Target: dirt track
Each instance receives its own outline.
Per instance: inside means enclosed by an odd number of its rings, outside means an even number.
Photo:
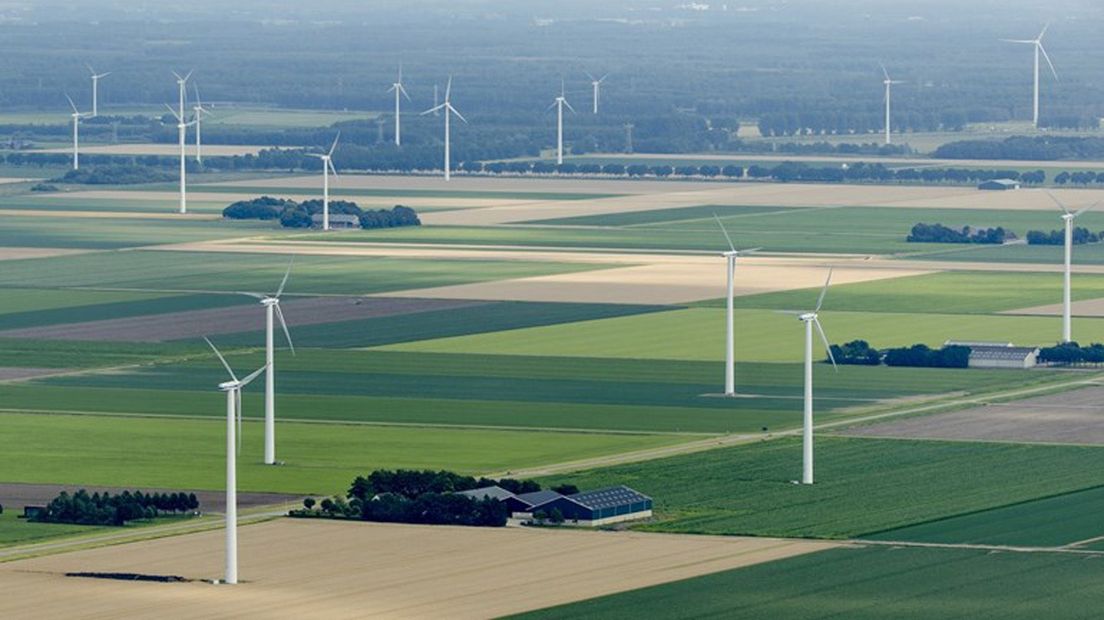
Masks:
[[[46,376],[68,372],[68,369],[50,368],[5,367],[0,367],[0,381],[11,380],[18,380]]]
[[[849,429],[843,433],[848,436],[1057,443],[1088,445],[1104,445],[1104,387],[1090,387],[1069,392],[927,416],[901,419],[873,425]]]
[[[251,305],[150,315],[2,331],[0,337],[27,338],[50,340],[106,341],[125,342],[159,342],[222,334],[264,330],[264,313],[260,305]],[[325,297],[327,298],[289,299],[280,302],[288,326],[312,325],[477,305],[477,302],[465,302],[398,298]]]
[[[288,519],[240,528],[240,585],[215,586],[200,582],[169,584],[66,578],[64,571],[122,571],[209,579],[221,577],[223,532],[216,531],[0,564],[0,617],[23,617],[32,609],[34,617],[130,618],[155,616],[161,618],[490,618],[837,547],[837,543],[777,539],[521,529],[394,525]]]
[[[101,492],[120,493],[123,488],[82,485],[78,486],[67,485],[10,483],[0,483],[0,503],[4,508],[22,512],[22,507],[30,505],[40,506],[46,504],[63,490],[72,493],[82,488],[90,493]],[[302,496],[285,494],[238,492],[238,506],[242,509],[283,504],[297,504],[302,500]],[[194,492],[200,503],[200,510],[204,512],[222,512],[225,507],[225,493],[221,491],[199,491],[185,490],[185,492]],[[165,493],[180,492],[182,489],[169,489],[141,488],[143,492],[158,492]]]

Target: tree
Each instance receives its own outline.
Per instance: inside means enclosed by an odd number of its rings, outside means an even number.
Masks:
[[[316,503],[315,499],[311,497],[308,497],[303,500],[303,504],[306,510],[312,510]]]
[[[552,487],[551,490],[564,495],[573,495],[579,493],[578,487],[572,484],[565,484],[567,483]]]

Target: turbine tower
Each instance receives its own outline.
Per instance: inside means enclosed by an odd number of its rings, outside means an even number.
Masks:
[[[103,78],[109,76],[110,72],[98,74],[95,71],[90,65],[86,64],[86,66],[90,72],[90,75],[92,83],[92,110],[91,117],[98,117],[98,81]]]
[[[883,83],[885,87],[884,104],[885,102],[885,145],[891,144],[891,87],[896,84],[904,84],[905,82],[891,79],[885,66],[883,64],[882,69],[884,75],[884,79]]]
[[[567,101],[565,97],[564,85],[561,79],[561,93],[547,109],[557,108],[557,165],[563,165],[563,111],[565,106],[574,113],[575,111]]]
[[[803,433],[803,467],[802,484],[814,484],[813,470],[813,330],[814,326],[819,333],[834,368],[836,364],[827,338],[818,318],[818,314],[821,308],[831,280],[832,270],[830,269],[814,310],[810,312],[782,312],[786,314],[796,314],[799,320],[803,322],[805,330],[804,349],[805,353],[804,362],[804,410]]]
[[[329,174],[332,173],[336,177],[338,176],[336,170],[332,161],[332,157],[338,143],[340,136],[339,131],[328,152],[324,155],[318,154],[309,154],[312,156],[320,159],[323,164],[323,230],[327,232],[330,228],[329,221]]]
[[[179,97],[178,118],[185,118],[186,87],[186,84],[193,72],[189,71],[184,77],[174,71],[173,74],[176,78],[177,85],[178,85]]]
[[[71,107],[72,111],[71,115],[73,127],[73,170],[79,170],[79,126],[82,119],[90,116],[90,113],[80,113],[77,108],[73,100],[66,93],[66,97]]]
[[[450,118],[453,113],[462,121],[466,124],[466,119],[451,105],[451,89],[452,77],[450,76],[448,80],[444,101],[440,104],[422,113],[422,115],[443,111],[445,120],[444,125],[444,175],[445,181],[449,181],[451,177],[450,126]]]
[[[241,412],[241,390],[265,371],[264,367],[239,380],[225,359],[211,341],[205,339],[231,377],[230,381],[223,382],[217,387],[227,395],[226,471],[225,548],[225,565],[224,584],[238,584],[237,543],[236,457],[240,450]]]
[[[177,114],[179,113],[166,103],[166,107],[177,120],[178,138],[180,152],[179,169],[179,213],[183,214],[187,214],[186,187],[186,153],[185,144],[187,127],[194,125],[198,122],[194,119],[189,122],[185,122],[183,115]]]
[[[600,78],[596,79],[593,75],[587,73],[588,78],[590,79],[593,91],[593,114],[597,115],[599,112],[600,86],[608,76],[608,74],[604,75]]]
[[[193,107],[193,120],[195,124],[195,142],[196,150],[195,161],[201,163],[202,161],[202,151],[201,128],[203,115],[210,114],[210,111],[202,105],[197,85],[193,85],[196,99],[196,103]]]
[[[1037,129],[1039,125],[1040,76],[1040,54],[1045,60],[1056,81],[1059,79],[1054,66],[1042,43],[1042,41],[1049,27],[1048,23],[1035,39],[1027,40],[1023,40],[1001,39],[1001,41],[1018,44],[1028,44],[1034,46],[1034,73],[1033,126]]]
[[[258,299],[266,312],[266,362],[265,366],[266,374],[265,398],[264,439],[264,462],[267,466],[276,464],[275,449],[275,373],[274,350],[274,319],[278,319],[283,330],[293,356],[294,348],[288,327],[279,305],[281,296],[289,278],[294,258],[288,265],[286,273],[275,294],[271,295],[264,295],[246,292],[242,294]]]
[[[400,118],[401,110],[401,97],[405,97],[409,102],[411,100],[404,87],[402,81],[402,66],[400,63],[399,68],[398,79],[387,92],[394,92],[395,96],[395,134],[394,141],[396,146],[401,146],[401,122]]]
[[[1071,264],[1073,237],[1073,223],[1076,218],[1099,204],[1098,202],[1074,212],[1069,211],[1067,207],[1048,191],[1048,195],[1051,199],[1063,212],[1061,217],[1064,223],[1064,278],[1062,343],[1072,342],[1071,331]]]
[[[735,396],[735,361],[734,338],[734,281],[737,258],[743,254],[753,253],[761,248],[737,251],[731,237],[715,212],[714,217],[728,244],[730,250],[723,253],[727,264],[726,333],[725,351],[726,355],[725,372],[725,396]]]

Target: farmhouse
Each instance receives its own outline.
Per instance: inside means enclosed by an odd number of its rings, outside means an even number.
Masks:
[[[1009,342],[977,342],[948,340],[944,346],[956,345],[970,347],[969,368],[1007,368],[1026,369],[1035,367],[1037,363],[1037,358],[1040,351],[1038,347],[1017,347]]]
[[[977,187],[978,190],[991,190],[995,191],[1014,190],[1020,189],[1021,185],[1019,181],[1008,179],[994,179],[980,183]]]
[[[331,229],[355,229],[360,227],[360,221],[358,216],[349,214],[330,214],[329,219]],[[323,214],[316,214],[312,216],[312,227],[317,228],[321,228],[323,224]]]

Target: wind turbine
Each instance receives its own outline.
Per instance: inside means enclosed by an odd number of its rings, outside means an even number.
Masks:
[[[219,384],[219,389],[227,394],[226,496],[225,520],[226,524],[225,545],[226,543],[224,584],[234,584],[238,583],[237,542],[236,458],[240,450],[241,402],[241,390],[264,372],[266,367],[260,368],[244,378],[239,380],[223,356],[210,340],[205,339],[231,377],[231,380]]]
[[[187,214],[186,189],[186,159],[185,144],[187,127],[194,125],[198,122],[195,118],[189,122],[185,122],[183,115],[179,114],[169,105],[165,104],[170,113],[177,119],[178,137],[180,152],[179,177],[180,191],[179,189],[180,199],[179,213],[183,214]]]
[[[210,114],[210,111],[202,105],[197,85],[193,85],[196,98],[196,102],[193,108],[193,120],[195,124],[195,139],[196,153],[195,158],[197,162],[202,162],[202,153],[201,124],[203,115]]]
[[[1038,129],[1039,121],[1040,79],[1040,54],[1044,58],[1052,73],[1056,80],[1059,79],[1053,64],[1042,43],[1043,38],[1049,27],[1048,23],[1035,39],[1027,40],[1000,39],[1004,42],[1020,44],[1028,44],[1034,46],[1034,88],[1033,111],[1033,126]]]
[[[339,131],[330,149],[326,154],[309,154],[310,156],[318,158],[322,161],[323,165],[323,230],[327,231],[330,229],[329,220],[329,175],[331,171],[336,178],[338,176],[336,170],[332,161],[332,157],[338,143],[340,136]]]
[[[891,79],[885,66],[883,64],[882,69],[884,75],[884,79],[883,83],[885,87],[884,104],[885,102],[885,144],[891,144],[891,86],[897,84],[904,84],[904,81],[897,81]]]
[[[1048,191],[1047,194],[1051,199],[1063,212],[1061,217],[1064,222],[1064,281],[1063,304],[1063,321],[1062,342],[1071,342],[1071,262],[1073,235],[1073,222],[1076,218],[1099,204],[1098,202],[1074,212],[1069,211],[1067,207]]]
[[[409,96],[402,83],[402,66],[400,63],[399,68],[398,79],[387,92],[395,92],[395,134],[394,141],[396,146],[401,146],[401,123],[400,119],[401,107],[401,97],[405,96],[408,101],[412,101]]]
[[[557,108],[557,165],[563,165],[563,110],[565,106],[574,113],[576,112],[567,101],[565,95],[563,82],[561,79],[561,93],[547,109],[550,110],[554,107]]]
[[[185,115],[186,87],[186,83],[194,71],[189,71],[186,75],[182,76],[174,71],[173,74],[176,78],[179,94],[179,110],[178,117],[182,119]]]
[[[736,396],[735,379],[734,322],[734,283],[736,260],[742,253],[746,254],[754,252],[760,248],[740,251],[736,250],[731,237],[718,216],[714,212],[714,217],[724,236],[730,249],[722,254],[726,259],[727,267],[726,329],[726,339],[725,350],[726,354],[725,377],[725,396]]]
[[[73,170],[79,170],[79,127],[81,119],[89,117],[90,113],[80,113],[77,108],[73,100],[66,93],[66,97],[73,111],[71,115],[73,127]]]
[[[608,76],[608,74],[604,75],[600,78],[597,79],[592,75],[588,73],[586,74],[591,81],[593,92],[593,114],[598,115],[599,110],[600,86]]]
[[[445,121],[444,126],[445,130],[444,135],[444,175],[445,181],[449,181],[451,177],[450,169],[451,165],[450,140],[450,118],[453,113],[462,121],[466,124],[467,122],[460,112],[455,109],[451,103],[451,89],[452,77],[450,76],[448,80],[444,101],[440,104],[422,113],[424,115],[432,113],[435,114],[439,111],[444,111],[444,115]]]
[[[98,81],[103,78],[109,76],[110,72],[98,74],[95,71],[90,65],[86,64],[85,66],[90,70],[92,85],[92,110],[91,117],[98,117]]]
[[[279,305],[281,296],[289,278],[292,266],[293,258],[288,267],[286,273],[275,294],[268,295],[246,292],[242,294],[258,299],[266,312],[266,362],[265,366],[266,374],[265,398],[264,439],[264,464],[273,466],[276,462],[275,455],[275,374],[274,351],[274,318],[278,319],[283,330],[289,346],[294,356],[294,349],[289,330]]]
[[[832,270],[830,269],[825,283],[814,310],[810,312],[783,312],[787,314],[796,314],[799,320],[804,323],[805,331],[804,386],[803,458],[803,467],[802,484],[813,484],[813,387],[813,330],[814,326],[821,336],[832,364],[837,367],[827,338],[818,318],[818,314],[821,308],[831,280]]]

